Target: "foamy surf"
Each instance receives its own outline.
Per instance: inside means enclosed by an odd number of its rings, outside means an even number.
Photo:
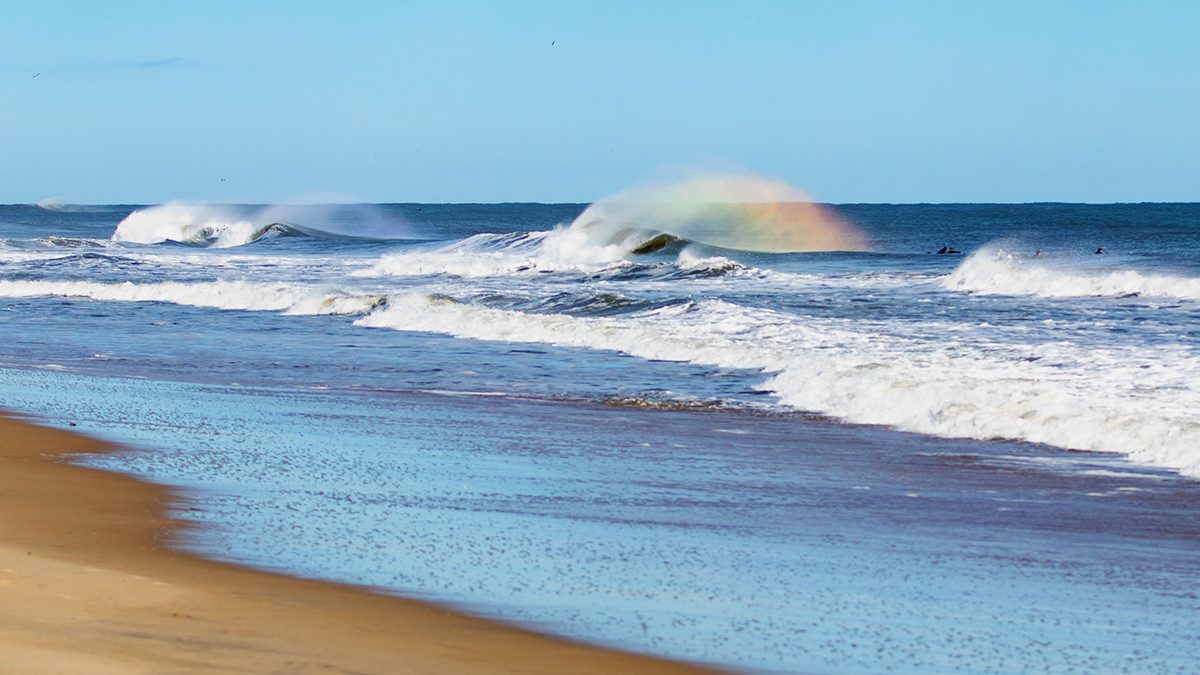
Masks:
[[[1070,261],[1016,256],[1000,247],[988,246],[971,255],[943,281],[945,289],[990,295],[1034,296],[1047,298],[1140,296],[1200,300],[1200,278],[1150,274],[1128,269],[1122,270],[1089,271],[1080,269]]]
[[[230,310],[276,311],[291,315],[349,315],[366,313],[384,303],[386,298],[376,295],[359,295],[279,284],[238,281],[137,283],[129,282],[110,284],[82,281],[42,281],[0,280],[0,297],[41,297],[45,296],[123,302],[158,302]]]
[[[889,425],[898,429],[946,437],[1024,440],[1070,449],[1122,453],[1134,459],[1200,476],[1200,390],[1193,374],[1200,373],[1200,357],[1180,348],[1167,368],[1133,354],[1109,353],[1098,363],[1095,355],[1063,345],[1010,349],[1000,359],[994,345],[905,338],[857,328],[853,321],[801,320],[779,312],[748,308],[718,300],[701,301],[615,317],[587,318],[558,314],[536,314],[474,306],[447,297],[410,294],[392,298],[388,306],[357,320],[356,325],[448,334],[471,339],[549,344],[620,352],[647,359],[762,371],[766,377],[761,386],[786,406],[858,423]]]
[[[612,268],[618,268],[639,259],[638,249],[651,235],[624,237],[618,242],[591,237],[589,233],[564,227],[548,231],[510,234],[478,234],[462,240],[384,255],[368,268],[354,272],[352,276],[371,277],[442,275],[473,278],[560,272],[594,273]]]

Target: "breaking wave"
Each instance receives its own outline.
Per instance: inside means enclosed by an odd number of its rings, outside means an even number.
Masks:
[[[271,237],[306,237],[331,239],[376,240],[363,234],[373,229],[371,224],[359,222],[355,226],[362,231],[356,234],[342,233],[292,222],[300,219],[326,222],[322,219],[333,208],[289,206],[256,207],[191,204],[173,202],[136,210],[120,222],[111,237],[113,241],[146,244],[155,244],[169,241],[173,242],[224,248],[240,246]],[[345,205],[341,209],[358,208],[366,209],[366,205]]]
[[[701,177],[627,191],[599,200],[583,211],[567,229],[595,241],[606,241],[632,250],[651,243],[663,234],[693,242],[734,250],[776,253],[867,249],[865,237],[827,207],[816,203],[798,189],[785,183],[748,175],[719,175]]]
[[[58,197],[49,197],[37,201],[33,205],[46,211],[65,213],[93,213],[105,211],[112,207],[98,205],[76,204],[68,202],[62,198]]]
[[[1066,265],[1039,258],[1018,257],[998,247],[985,247],[968,258],[944,280],[944,287],[949,290],[991,295],[1025,295],[1050,298],[1071,297],[1117,297],[1140,296],[1200,300],[1200,278],[1147,274],[1132,270],[1086,271],[1075,269],[1062,269]]]
[[[824,414],[852,422],[887,425],[903,430],[950,437],[1014,439],[1048,444],[1064,448],[1123,453],[1134,459],[1200,476],[1200,422],[1193,411],[1200,409],[1200,357],[1183,349],[1170,355],[1174,368],[1143,368],[1146,358],[1135,352],[1097,355],[1062,344],[1013,348],[1009,354],[956,344],[932,345],[928,341],[857,329],[852,321],[804,319],[764,309],[753,309],[718,300],[694,301],[610,318],[529,313],[474,306],[448,297],[411,294],[391,298],[387,306],[356,320],[356,325],[445,334],[471,339],[540,343],[620,352],[644,358],[762,371],[766,379],[761,386],[791,408]]]
[[[478,234],[457,242],[386,255],[370,268],[358,273],[362,276],[408,276],[442,274],[466,277],[479,277],[531,272],[576,271],[590,272],[655,255],[662,257],[677,255],[679,266],[695,271],[720,268],[730,272],[739,265],[728,258],[703,256],[689,249],[695,245],[750,252],[793,252],[865,249],[865,238],[828,208],[809,201],[804,194],[785,184],[748,176],[718,176],[625,192],[594,202],[573,221],[548,231],[511,234]]]
[[[481,234],[440,246],[387,254],[365,269],[356,270],[350,275],[360,277],[397,277],[443,275],[472,278],[563,272],[609,275],[622,278],[643,277],[682,277],[719,276],[741,272],[760,272],[724,256],[705,255],[686,242],[673,240],[671,246],[655,249],[656,258],[630,250],[608,251],[607,247],[567,246],[559,239],[567,235],[560,230],[546,232],[511,234]]]
[[[550,232],[508,234],[478,234],[452,243],[383,255],[372,267],[354,272],[354,276],[370,277],[435,275],[440,274],[464,277],[484,277],[505,275],[524,272],[551,271],[576,266],[546,259],[542,254],[541,245]]]
[[[230,208],[214,206],[172,203],[138,210],[132,213],[119,223],[111,238],[115,241],[148,244],[154,244],[169,241],[192,244],[209,245],[220,248],[244,245],[267,236],[286,233],[289,226],[275,222],[260,222],[243,216]]]
[[[334,290],[324,291],[278,283],[257,283],[237,281],[135,283],[131,282],[110,284],[84,281],[40,281],[0,280],[0,297],[40,297],[51,296],[81,298],[104,301],[139,302],[157,302],[232,310],[276,311],[291,315],[347,315],[364,314],[386,303],[385,296],[349,294]]]

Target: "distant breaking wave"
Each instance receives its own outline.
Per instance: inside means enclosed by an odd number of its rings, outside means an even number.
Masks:
[[[1131,270],[1104,271],[1088,272],[1070,268],[1065,264],[1044,259],[1020,258],[995,246],[983,248],[969,257],[951,274],[944,280],[944,287],[950,290],[992,295],[1024,295],[1048,298],[1102,296],[1116,297],[1139,296],[1200,300],[1200,278],[1146,274]]]
[[[57,197],[49,197],[38,201],[33,205],[44,210],[65,213],[91,213],[104,211],[111,207],[93,205],[75,204],[67,202],[61,198]]]
[[[181,203],[173,202],[141,209],[132,213],[119,223],[112,236],[113,241],[147,244],[171,242],[226,248],[241,246],[270,237],[293,236],[338,239],[369,239],[359,235],[335,232],[325,229],[282,221],[298,218],[320,221],[323,214],[334,207],[243,207]]]

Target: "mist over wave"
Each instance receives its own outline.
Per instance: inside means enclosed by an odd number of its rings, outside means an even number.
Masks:
[[[997,295],[1024,295],[1051,298],[1106,296],[1118,297],[1139,296],[1200,300],[1200,278],[1149,274],[1133,270],[1084,270],[1070,260],[1015,255],[999,245],[989,245],[974,253],[943,281],[948,290]]]
[[[622,247],[625,241],[632,240],[632,249],[658,234],[667,234],[690,241],[735,250],[779,253],[840,250],[855,251],[867,249],[865,237],[830,209],[814,202],[802,191],[785,183],[748,175],[707,176],[626,191],[598,200],[577,217],[567,231],[585,234],[590,242],[606,241],[613,246]]]
[[[107,207],[94,205],[78,204],[71,203],[60,197],[48,197],[37,201],[33,205],[46,211],[65,213],[95,213],[105,211]]]
[[[172,202],[137,210],[120,222],[112,235],[112,240],[132,243],[155,244],[168,241],[224,248],[240,246],[268,237],[294,235],[322,237],[396,238],[403,239],[412,235],[408,224],[391,217],[386,219],[377,207],[363,204],[343,205],[283,205],[259,206],[196,204]]]
[[[696,253],[688,244],[706,245],[735,251],[776,253],[866,249],[865,237],[828,208],[811,202],[802,192],[785,184],[751,176],[712,176],[628,191],[594,202],[573,221],[548,231],[511,234],[480,234],[446,244],[390,254],[360,274],[364,276],[408,276],[435,274],[476,277],[517,273],[572,270],[591,271],[659,252],[677,252],[679,265],[694,269],[710,263],[732,270],[738,264],[726,258]]]

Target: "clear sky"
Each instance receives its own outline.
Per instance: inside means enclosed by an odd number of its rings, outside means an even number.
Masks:
[[[750,171],[798,185],[822,201],[1200,201],[1200,2],[591,2],[91,2],[3,1],[0,17],[0,202],[29,202],[53,196],[76,202],[243,201],[590,201],[678,168]]]

